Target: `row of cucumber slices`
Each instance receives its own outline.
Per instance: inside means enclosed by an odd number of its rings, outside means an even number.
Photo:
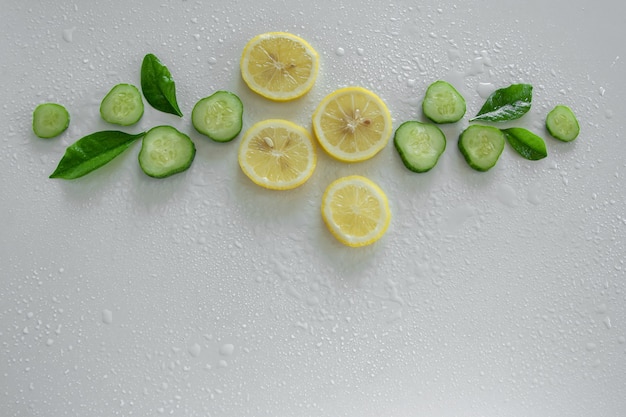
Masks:
[[[466,103],[464,98],[449,82],[439,80],[433,83],[427,88],[422,104],[423,115],[432,123],[416,121],[408,121],[401,124],[395,132],[394,144],[405,166],[411,171],[420,173],[429,171],[435,166],[446,147],[446,136],[436,124],[445,124],[459,122],[466,113]],[[487,171],[495,165],[504,148],[508,130],[502,130],[493,126],[472,124],[459,135],[458,146],[469,166],[478,171]],[[568,142],[573,140],[578,136],[580,128],[575,115],[569,107],[558,104],[546,117],[545,124],[550,135],[559,140]],[[533,146],[539,138],[533,134],[521,135],[522,140],[533,141],[527,146]]]
[[[149,130],[142,138],[142,146],[138,156],[141,169],[150,177],[163,178],[183,171],[189,168],[195,156],[195,146],[189,136],[170,126],[158,126]],[[226,142],[232,140],[240,133],[243,123],[243,104],[237,95],[227,91],[219,91],[198,101],[192,110],[192,124],[198,132],[218,142]],[[103,99],[100,106],[100,115],[104,121],[121,126],[130,126],[136,124],[143,116],[144,106],[141,94],[135,85],[121,83],[114,86]],[[62,105],[55,103],[45,103],[37,106],[33,114],[33,131],[40,138],[50,138],[58,136],[68,128],[70,119],[69,113]]]

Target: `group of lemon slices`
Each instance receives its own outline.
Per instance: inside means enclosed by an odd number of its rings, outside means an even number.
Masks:
[[[317,141],[328,154],[338,160],[346,162],[357,162],[370,159],[383,149],[390,139],[392,128],[392,119],[386,105],[375,93],[360,87],[345,87],[330,93],[319,104],[312,117],[313,132]],[[255,183],[263,187],[276,190],[294,189],[306,182],[315,170],[317,158],[315,141],[307,129],[288,120],[268,119],[255,124],[243,135],[237,158],[242,171]],[[240,63],[242,78],[251,90],[268,99],[275,101],[289,101],[304,96],[314,85],[319,67],[319,56],[310,44],[300,37],[284,32],[270,32],[256,36],[245,45]],[[362,176],[352,175],[334,180],[323,194],[321,208],[323,220],[332,234],[343,244],[354,247],[365,246],[378,240],[386,231],[390,222],[390,211],[386,195],[374,182]]]

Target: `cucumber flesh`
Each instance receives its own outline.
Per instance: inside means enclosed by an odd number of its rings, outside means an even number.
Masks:
[[[70,117],[66,108],[59,104],[55,103],[43,103],[36,107],[33,113],[33,119],[32,126],[34,134],[41,138],[52,138],[57,136],[64,132],[69,126]]]
[[[505,146],[505,134],[499,129],[491,126],[477,125],[471,125],[461,133],[458,143],[459,148],[469,166],[478,171],[487,171],[493,167],[497,162]]]
[[[464,115],[466,111],[466,102],[462,95],[448,82],[439,80],[431,84],[426,91],[424,99],[422,103],[422,109],[425,116],[433,122],[442,124],[449,123],[453,123],[459,121]]]
[[[164,178],[187,170],[191,165],[194,159],[196,151],[194,143],[187,135],[170,126],[158,126],[149,130],[142,139],[142,146],[138,158],[141,169],[149,176],[156,178]]]
[[[546,117],[546,127],[551,136],[559,140],[567,142],[573,141],[579,135],[580,127],[577,119],[574,113],[569,107],[562,105],[557,105],[554,109],[550,111]]]
[[[401,124],[396,131],[394,137],[394,145],[407,169],[419,173],[427,172],[435,166],[446,147],[446,139],[444,133],[436,125],[415,121],[408,121]]]
[[[116,84],[104,98],[101,103],[100,112],[102,119],[109,123],[125,126],[129,126],[138,122],[144,113],[144,107],[141,94],[137,88],[130,84]]]
[[[197,102],[192,111],[192,124],[197,131],[215,141],[220,142],[227,142],[232,140],[240,133],[242,128],[243,104],[237,95],[227,91],[219,91],[209,96],[204,98]]]

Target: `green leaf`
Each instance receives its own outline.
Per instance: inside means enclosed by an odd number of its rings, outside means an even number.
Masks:
[[[125,150],[135,141],[146,134],[142,132],[134,135],[118,131],[101,131],[86,136],[78,140],[67,148],[63,157],[59,163],[56,169],[49,178],[75,179],[85,175],[108,163]]]
[[[178,106],[176,95],[175,83],[169,70],[154,54],[147,54],[143,60],[141,70],[141,87],[145,98],[152,107],[160,111],[176,115],[182,117],[183,115]]]
[[[523,157],[529,160],[539,160],[545,158],[547,155],[547,149],[544,140],[540,137],[524,128],[510,128],[502,130],[511,146]]]
[[[497,90],[488,97],[485,103],[476,116],[469,121],[481,120],[494,122],[514,120],[521,117],[530,110],[532,98],[532,86],[528,84],[513,84],[508,87]]]

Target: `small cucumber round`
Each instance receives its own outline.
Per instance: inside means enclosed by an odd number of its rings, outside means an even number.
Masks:
[[[116,84],[104,98],[101,103],[100,112],[102,119],[109,123],[125,126],[129,126],[138,122],[144,113],[144,106],[141,94],[135,86],[130,84]]]
[[[444,134],[439,127],[432,124],[424,123],[417,121],[408,121],[401,124],[397,129],[394,136],[394,145],[407,169],[419,173],[427,172],[435,166],[446,147],[446,139]]]
[[[158,126],[149,130],[142,139],[142,144],[138,158],[141,169],[149,176],[156,178],[164,178],[187,170],[191,165],[195,157],[196,149],[192,140],[185,134],[170,126]]]
[[[487,171],[495,165],[499,158],[505,146],[505,134],[499,129],[495,127],[482,125],[471,125],[463,131],[459,137],[458,146],[469,166],[478,171]]]
[[[65,107],[56,103],[44,103],[37,106],[34,111],[33,114],[32,128],[35,135],[41,138],[52,138],[57,136],[64,132],[68,128],[70,120],[69,114]]]
[[[439,80],[434,82],[427,88],[424,99],[422,103],[422,109],[425,116],[432,121],[439,124],[454,123],[458,121],[465,115],[466,109],[466,102],[462,95],[448,82]]]
[[[206,97],[197,102],[192,111],[192,124],[197,131],[215,141],[220,142],[227,142],[233,140],[242,130],[243,105],[238,96],[233,93],[226,91],[218,91],[208,97]]]
[[[567,142],[573,141],[579,135],[580,127],[577,118],[571,109],[564,105],[557,105],[550,111],[546,117],[546,127],[551,136],[559,140]]]

